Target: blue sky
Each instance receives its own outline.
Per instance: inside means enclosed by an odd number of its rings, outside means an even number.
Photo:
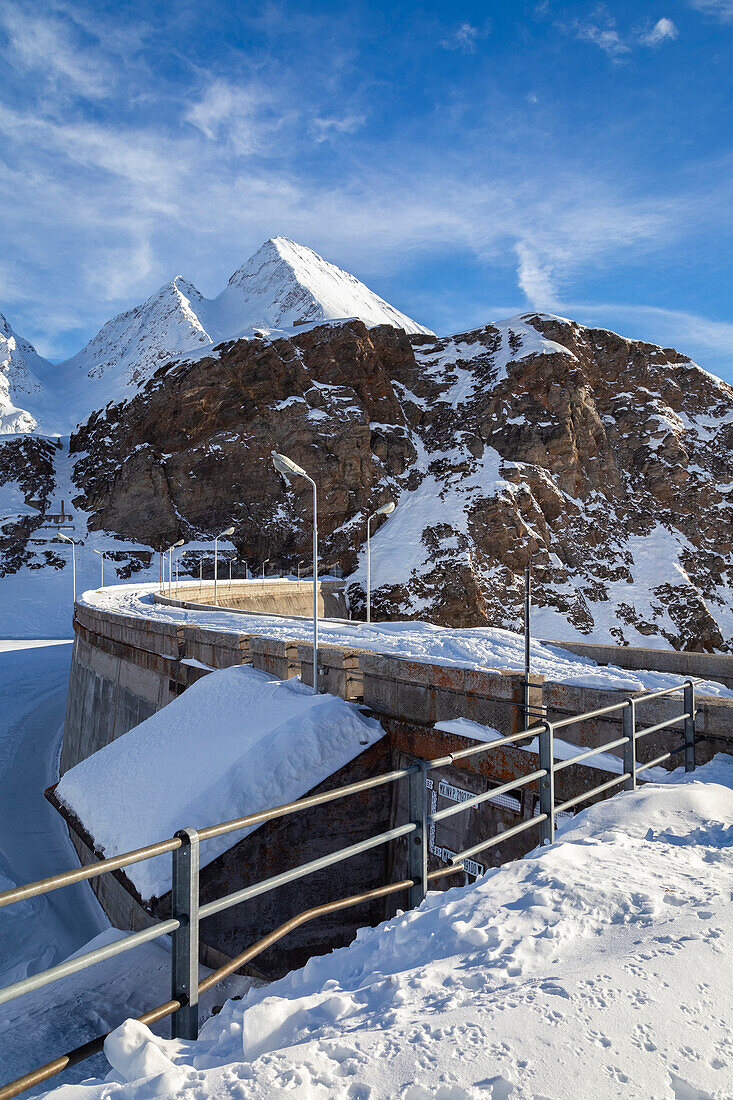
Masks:
[[[733,0],[645,0],[634,3],[357,3],[259,2],[88,3],[2,0],[0,19],[0,311],[45,354],[57,359],[75,352],[112,314],[137,303],[179,272],[211,296],[268,236],[289,235],[355,274],[396,306],[439,332],[455,331],[535,307],[678,348],[733,382],[733,150],[731,142]]]

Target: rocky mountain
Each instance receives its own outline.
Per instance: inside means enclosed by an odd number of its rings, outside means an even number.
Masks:
[[[320,257],[317,253],[282,236],[268,240],[231,278],[219,296],[209,300],[181,276],[177,276],[141,304],[110,319],[79,353],[54,368],[34,352],[30,344],[15,336],[5,320],[7,346],[14,340],[12,368],[6,372],[0,359],[0,432],[40,430],[48,434],[68,434],[93,411],[132,397],[162,364],[183,356],[194,356],[226,340],[250,336],[256,332],[288,334],[306,325],[356,317],[369,326],[388,323],[411,333],[430,333],[380,298],[353,276]],[[43,414],[16,407],[13,401],[31,393]],[[3,329],[0,325],[0,356],[3,348]],[[7,379],[7,394],[2,390],[4,373]]]
[[[209,535],[233,521],[240,554],[254,566],[266,557],[286,567],[309,555],[311,495],[305,482],[285,485],[270,463],[270,449],[282,450],[308,469],[320,487],[319,522],[325,561],[338,560],[349,577],[349,595],[355,614],[363,613],[365,517],[390,498],[398,508],[379,528],[371,548],[375,611],[382,617],[419,617],[445,624],[519,626],[523,567],[533,563],[536,631],[546,637],[588,637],[689,648],[733,649],[733,390],[677,352],[548,315],[529,314],[447,338],[355,321],[309,327],[297,334],[260,336],[226,343],[211,356],[161,366],[133,399],[94,414],[70,440],[79,505],[90,514],[90,526],[158,546]]]
[[[39,425],[35,417],[24,405],[37,405],[42,393],[43,386],[39,376],[52,365],[40,356],[29,342],[16,334],[4,316],[0,312],[0,436],[8,434],[31,432]]]

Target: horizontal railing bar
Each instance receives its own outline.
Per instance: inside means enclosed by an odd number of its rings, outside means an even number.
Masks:
[[[486,841],[477,844],[452,857],[452,862],[462,861],[472,856],[477,853],[502,842],[547,819],[548,814],[540,814],[535,817],[522,822],[517,825],[498,834]]]
[[[630,777],[630,773],[622,773],[622,774],[607,782],[598,786],[555,807],[555,814],[559,813],[587,800],[592,797],[622,782]]]
[[[508,782],[498,787],[490,789],[464,801],[454,804],[427,816],[427,824],[436,824],[446,818],[462,811],[470,809],[494,797],[524,786],[533,781],[547,775],[547,771],[543,769],[531,773],[519,779]]]
[[[375,847],[406,835],[416,830],[417,826],[413,821],[371,837],[352,845],[276,875],[218,899],[213,900],[199,908],[199,920],[204,919],[240,903],[294,881]]]
[[[553,770],[557,772],[571,765],[583,760],[600,754],[615,747],[619,747],[627,743],[629,738],[623,737],[598,747],[590,749],[553,765]]]
[[[636,703],[644,702],[675,693],[682,692],[686,684],[690,683],[694,685],[704,682],[703,678],[699,677],[688,677],[679,685],[665,689],[661,689],[647,693],[634,699]]]
[[[287,922],[198,983],[198,994],[202,994],[227,977],[297,926],[326,913],[337,911],[373,899],[406,889],[413,885],[413,879],[406,879],[308,910]],[[64,1070],[102,1051],[108,1032],[59,1057],[0,1088],[0,1100],[12,1100],[26,1090],[59,1074]],[[172,1014],[182,1007],[180,1000],[170,1000],[137,1017],[138,1021],[148,1026]],[[462,870],[464,864],[457,864],[428,873],[427,878],[431,881]]]
[[[416,764],[375,777],[360,781],[301,799],[198,830],[199,840],[210,839],[271,820],[289,815],[299,811],[317,806],[373,788],[397,781],[410,775],[419,769]]]
[[[669,727],[685,720],[689,716],[685,713],[681,714],[649,727],[637,729],[636,734],[637,740],[647,735]]]
[[[623,701],[600,708],[578,715],[572,715],[566,718],[551,722],[554,730],[567,727],[590,719],[622,710],[631,705],[629,699],[624,699]]]
[[[174,931],[180,927],[180,922],[173,918],[148,928],[66,961],[44,971],[31,975],[0,990],[0,1004],[6,1003],[22,995],[33,991],[117,955]]]
[[[447,766],[458,760],[465,759],[502,746],[512,744],[522,740],[537,737],[542,728],[542,722],[538,725],[528,730],[502,737],[464,749],[458,750],[445,756],[427,762],[427,770],[433,770]]]
[[[663,762],[672,756],[672,752],[665,752],[665,753],[650,761],[640,765],[637,765],[636,770],[637,773],[647,770]]]
[[[158,855],[173,851],[180,847],[182,842],[178,837],[160,842],[87,865],[0,893],[0,908],[82,881],[140,862]]]

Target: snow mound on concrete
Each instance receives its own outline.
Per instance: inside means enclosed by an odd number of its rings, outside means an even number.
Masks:
[[[384,735],[379,723],[362,715],[357,707],[331,695],[315,695],[298,680],[279,681],[249,666],[224,669],[205,676],[162,710],[65,773],[57,787],[57,796],[79,819],[107,858],[171,836],[181,827],[201,827],[279,805],[304,795]],[[170,857],[163,856],[127,868],[126,873],[144,899],[163,896],[170,888]],[[249,829],[202,842],[200,857],[202,867],[242,839]]]
[[[353,945],[309,962],[305,968],[224,1007],[192,1044],[160,1039],[130,1020],[109,1037],[105,1051],[113,1070],[106,1082],[63,1090],[63,1100],[107,1100],[149,1097],[218,1098],[329,1097],[376,1100],[480,1100],[556,1100],[586,1096],[720,1100],[731,1095],[733,1079],[733,1028],[729,1012],[729,962],[733,941],[733,759],[721,756],[688,779],[617,796],[577,816],[553,846],[490,872],[471,886],[431,895],[420,908],[359,934]]]

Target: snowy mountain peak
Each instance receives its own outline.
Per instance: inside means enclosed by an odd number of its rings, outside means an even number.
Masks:
[[[428,330],[394,308],[353,276],[325,260],[316,252],[285,237],[270,238],[230,279],[228,286],[221,298],[230,297],[233,290],[242,293],[249,326],[283,329],[290,329],[306,324],[357,316],[368,325],[389,324],[403,329],[410,334],[432,334]]]
[[[42,385],[36,373],[51,365],[40,356],[30,342],[16,334],[4,315],[0,312],[0,435],[32,431],[39,425],[31,412],[15,403],[20,401],[25,405],[27,397],[41,393]]]

